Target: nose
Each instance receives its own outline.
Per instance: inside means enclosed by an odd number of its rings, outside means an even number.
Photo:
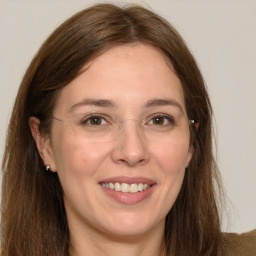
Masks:
[[[120,164],[124,164],[130,167],[132,167],[145,164],[149,159],[148,145],[147,141],[143,135],[136,122],[132,122],[133,120],[126,120],[125,124],[123,123],[120,127],[119,133],[115,139],[114,144],[115,145],[112,152],[112,157],[113,161]]]

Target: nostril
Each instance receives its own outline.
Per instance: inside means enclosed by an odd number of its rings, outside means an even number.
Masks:
[[[124,153],[126,152],[121,152],[120,157],[119,159],[116,159],[116,162],[124,164],[127,166],[134,167],[132,166],[142,165],[147,162],[147,159],[144,154],[142,157],[141,155],[137,155],[133,154],[135,155]]]

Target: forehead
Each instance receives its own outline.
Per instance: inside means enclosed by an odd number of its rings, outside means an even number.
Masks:
[[[185,111],[183,90],[180,81],[177,77],[170,61],[161,51],[154,47],[149,45],[137,43],[113,47],[91,61],[84,66],[81,74],[65,87],[61,91],[57,101],[56,108],[61,108],[63,111],[74,104],[86,98],[99,99],[97,98],[113,100],[118,105],[130,105],[137,106],[142,105],[147,101],[154,98],[168,98],[173,99],[179,102]]]

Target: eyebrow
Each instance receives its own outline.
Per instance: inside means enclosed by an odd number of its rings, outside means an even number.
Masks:
[[[114,101],[106,99],[99,99],[87,98],[75,104],[70,107],[69,112],[70,112],[79,107],[86,106],[92,106],[114,108],[117,106],[114,102]],[[148,100],[144,106],[142,107],[147,108],[162,106],[173,106],[178,108],[182,113],[184,112],[181,106],[176,100],[172,99],[166,99],[157,98],[149,100]]]
[[[179,104],[176,100],[172,99],[159,99],[155,98],[157,99],[152,99],[148,101],[145,105],[146,108],[162,106],[173,106],[178,108],[182,113],[184,112],[182,108],[181,104]]]
[[[75,104],[70,107],[69,112],[70,112],[79,107],[88,105],[91,106],[105,107],[109,107],[114,108],[116,105],[113,101],[105,99],[96,99],[86,98],[88,99],[83,99],[83,100]]]

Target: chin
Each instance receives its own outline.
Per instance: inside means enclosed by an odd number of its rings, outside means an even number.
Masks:
[[[114,216],[113,220],[108,222],[108,228],[107,226],[108,232],[120,237],[136,237],[147,233],[155,229],[159,226],[162,225],[163,229],[165,221],[157,221],[144,214],[139,214],[135,213],[131,214],[127,213],[123,213],[118,216]]]

